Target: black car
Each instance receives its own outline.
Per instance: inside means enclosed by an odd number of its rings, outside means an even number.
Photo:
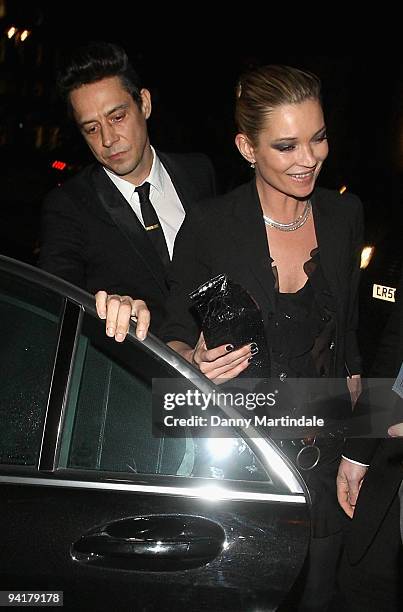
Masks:
[[[209,392],[216,387],[152,335],[139,343],[132,328],[127,341],[120,345],[105,336],[104,323],[97,318],[93,297],[49,274],[8,258],[0,257],[0,590],[19,592],[64,592],[64,608],[74,610],[274,610],[292,587],[306,556],[309,537],[309,498],[299,474],[266,435],[251,437],[238,428],[226,439],[191,436],[174,437],[152,435],[152,379],[185,380],[196,389]]]

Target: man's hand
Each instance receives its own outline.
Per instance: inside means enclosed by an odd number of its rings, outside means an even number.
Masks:
[[[339,468],[337,478],[337,495],[340,506],[349,517],[352,518],[354,513],[359,492],[364,478],[368,469],[366,466],[357,465],[346,459],[342,458]]]
[[[388,430],[388,432],[389,436],[394,437],[403,437],[403,423],[398,423],[398,424],[391,426]]]
[[[129,296],[109,295],[104,291],[98,291],[95,296],[98,316],[102,319],[106,319],[106,334],[110,337],[115,337],[116,342],[122,342],[126,337],[129,327],[131,317],[137,318],[136,337],[140,340],[145,340],[150,323],[150,313],[144,301],[134,299]]]

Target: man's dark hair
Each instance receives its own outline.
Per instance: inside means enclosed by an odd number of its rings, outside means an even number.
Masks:
[[[141,99],[140,92],[142,88],[139,76],[130,63],[127,55],[123,48],[115,44],[103,42],[91,42],[83,46],[75,49],[64,63],[57,76],[57,86],[59,93],[67,103],[69,112],[71,112],[69,94],[74,90],[85,84],[91,84],[108,77],[119,77],[123,87],[133,98],[137,105],[141,108]]]

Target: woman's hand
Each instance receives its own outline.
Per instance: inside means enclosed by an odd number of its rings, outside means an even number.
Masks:
[[[258,348],[255,343],[249,344],[236,350],[229,344],[222,345],[213,349],[207,349],[203,334],[202,332],[196,345],[193,349],[181,342],[168,342],[169,345],[191,363],[198,367],[203,374],[213,381],[218,382],[234,378],[247,368],[254,354],[258,353]]]
[[[352,407],[353,410],[360,395],[362,390],[362,386],[361,375],[358,374],[347,377],[347,386],[350,393]]]

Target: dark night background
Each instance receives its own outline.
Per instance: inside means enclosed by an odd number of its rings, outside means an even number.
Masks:
[[[188,20],[191,29],[176,24],[174,15],[151,4],[142,8],[130,3],[62,2],[0,0],[0,162],[1,184],[0,225],[0,252],[35,264],[37,255],[40,207],[44,193],[79,169],[90,157],[75,128],[66,121],[64,109],[54,93],[54,76],[60,59],[70,46],[91,40],[106,40],[123,45],[152,94],[153,111],[149,124],[152,145],[165,151],[202,151],[210,156],[215,165],[222,190],[227,190],[249,178],[249,170],[234,146],[233,103],[237,76],[250,66],[268,63],[284,63],[311,70],[322,78],[330,154],[319,180],[321,185],[338,189],[343,185],[361,197],[365,207],[367,240],[377,246],[371,272],[382,270],[381,284],[393,283],[401,263],[403,150],[403,66],[398,53],[385,53],[371,45],[352,56],[307,55],[299,51],[289,52],[289,45],[270,42],[270,33],[247,40],[241,35],[244,28],[253,34],[250,23],[243,24],[240,14],[237,30],[228,24],[228,32],[211,28],[212,17],[198,5],[189,5],[182,12],[182,20]],[[379,326],[369,301],[362,316],[362,326]],[[10,25],[31,31],[23,43],[17,34],[9,40],[6,33]],[[56,160],[67,162],[64,172],[53,169],[51,165]],[[363,278],[363,293],[369,288],[369,271]],[[320,37],[326,44],[326,33]]]

